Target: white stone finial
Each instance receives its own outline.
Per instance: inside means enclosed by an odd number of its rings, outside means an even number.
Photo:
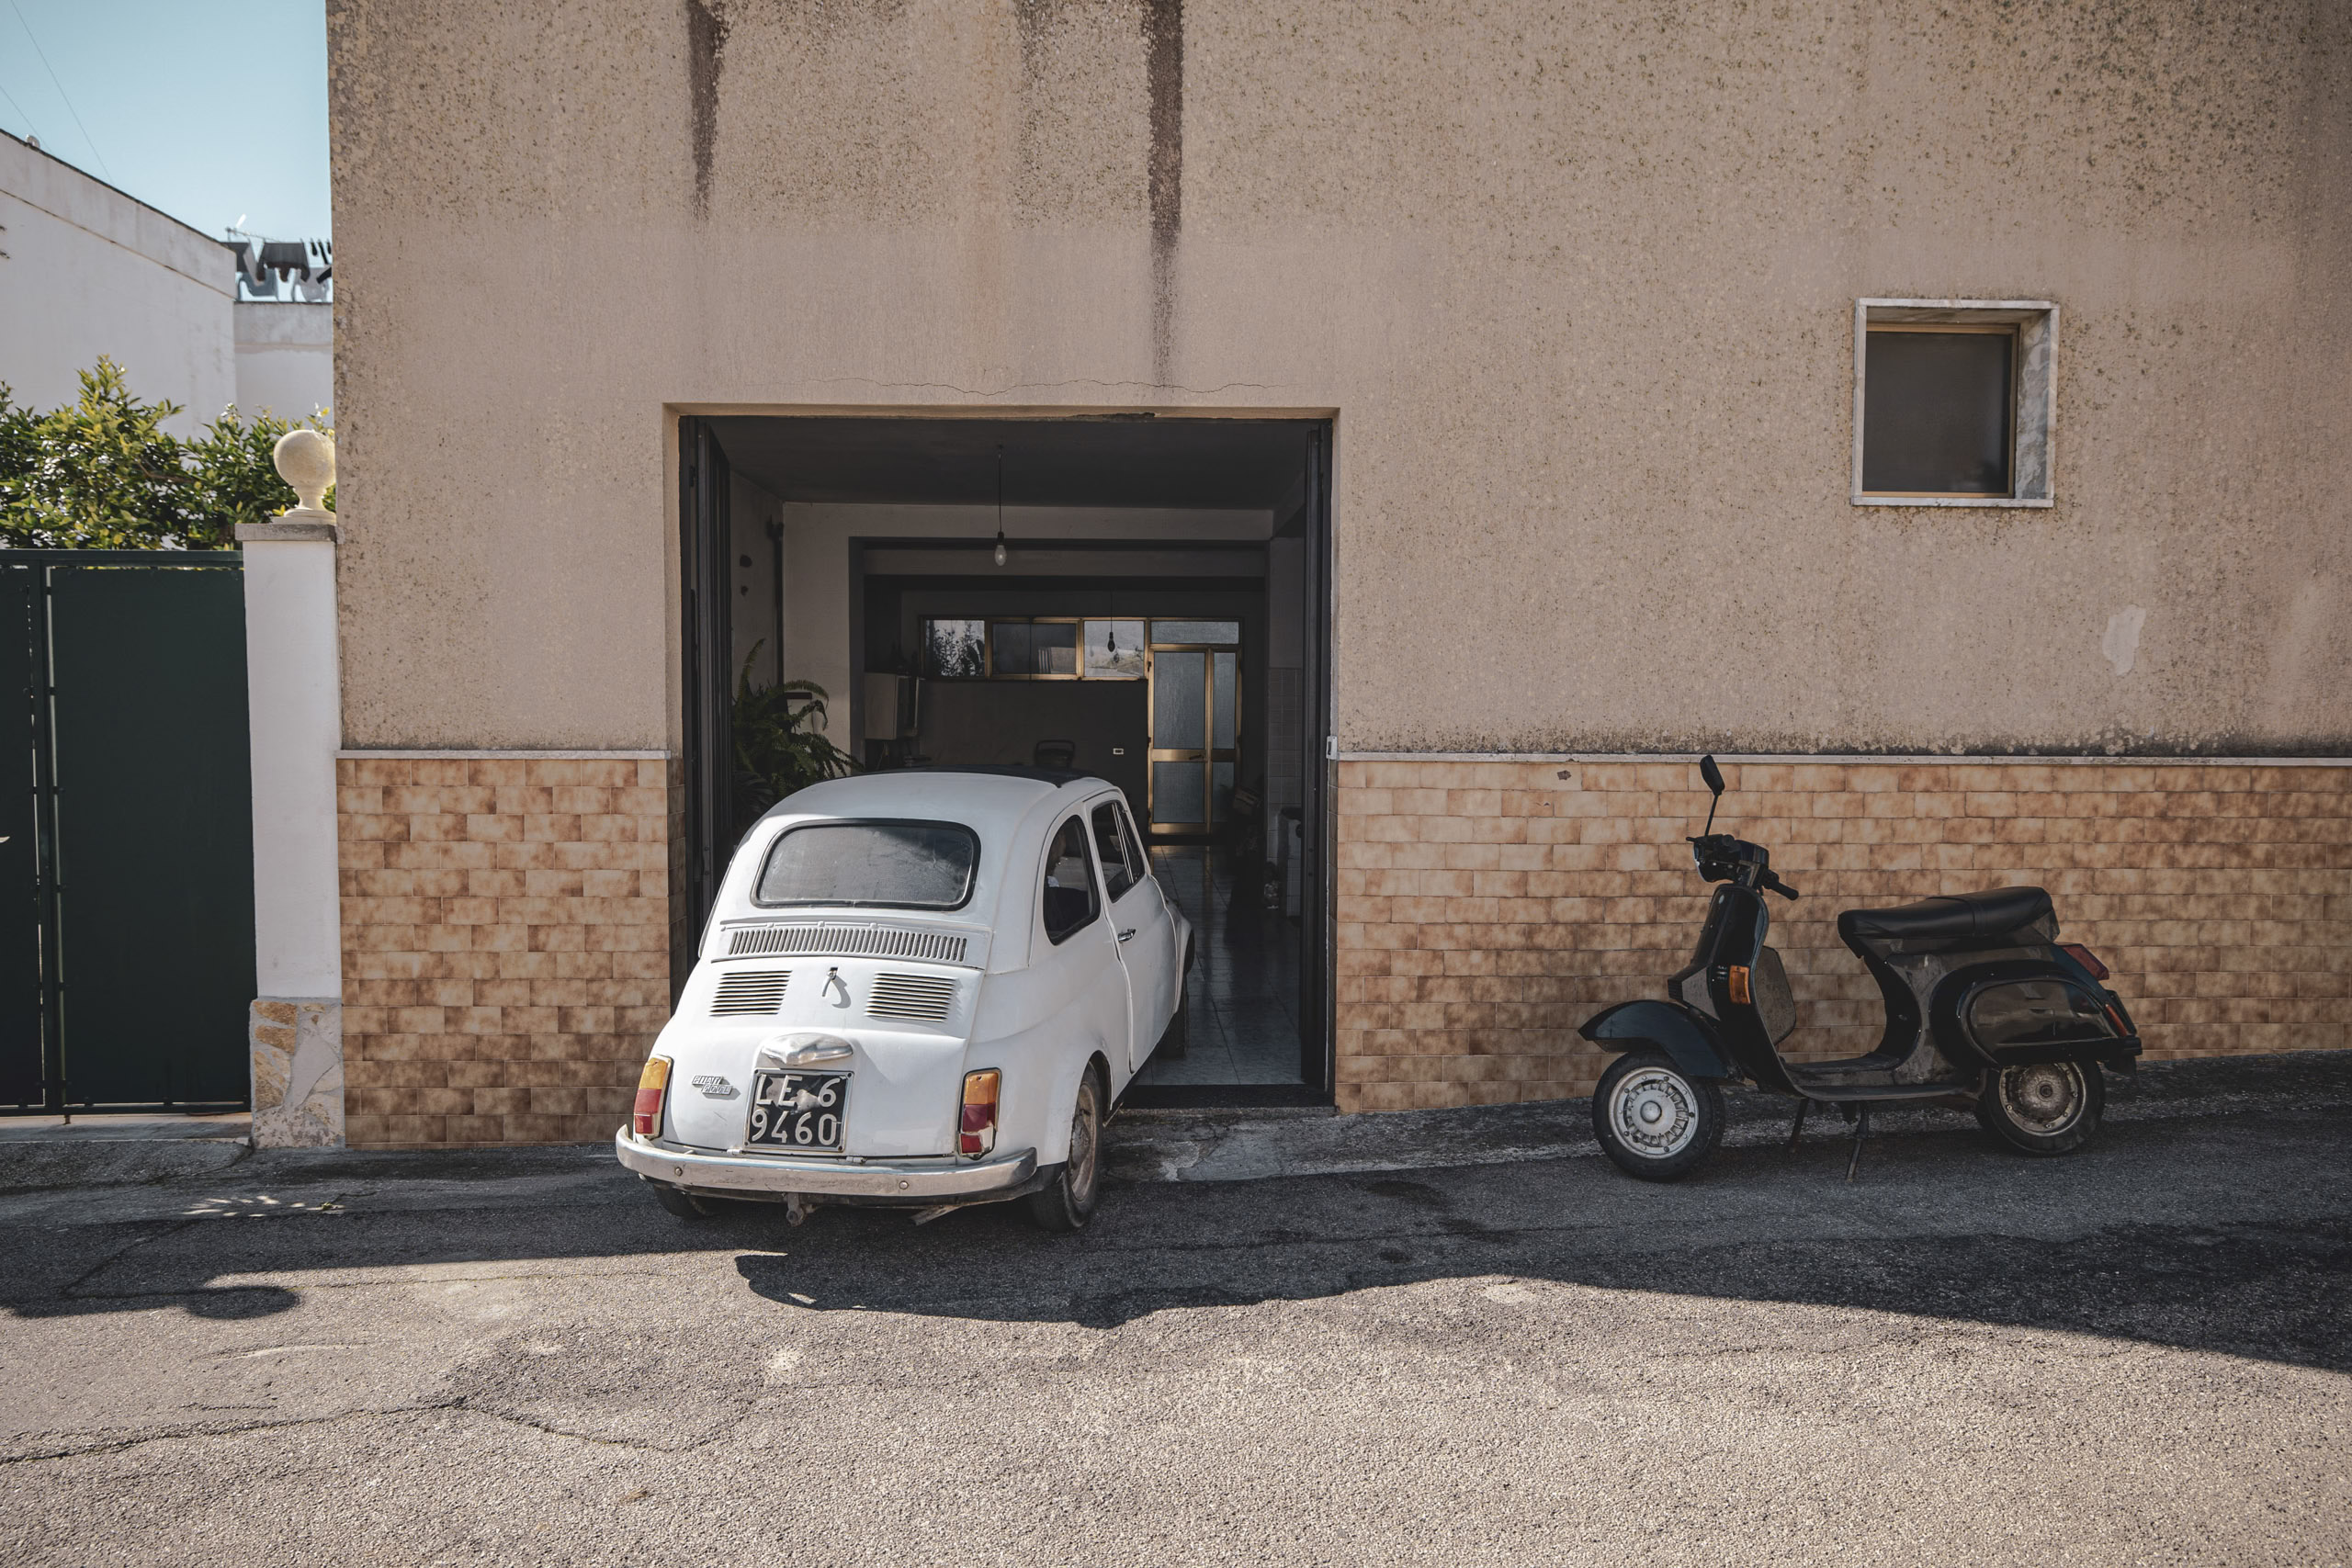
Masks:
[[[291,430],[278,439],[273,449],[273,462],[280,477],[298,495],[300,506],[285,515],[314,513],[323,517],[332,516],[323,510],[323,494],[335,481],[335,451],[333,436],[320,431],[304,428]]]

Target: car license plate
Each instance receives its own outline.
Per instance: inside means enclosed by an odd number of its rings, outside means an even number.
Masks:
[[[849,1074],[764,1071],[754,1074],[754,1088],[749,1111],[746,1146],[770,1147],[809,1153],[840,1153],[842,1148]]]

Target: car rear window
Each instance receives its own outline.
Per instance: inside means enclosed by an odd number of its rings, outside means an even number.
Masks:
[[[962,907],[970,896],[979,846],[976,833],[963,825],[923,821],[853,821],[810,824],[788,829],[771,846],[752,897],[757,905],[839,905],[949,910]]]

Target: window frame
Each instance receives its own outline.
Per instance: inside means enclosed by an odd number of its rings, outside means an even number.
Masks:
[[[1853,320],[1850,502],[1855,506],[2044,508],[2053,505],[2054,390],[2059,308],[2053,301],[2027,299],[1987,300],[1864,298],[1856,299]],[[2016,337],[2011,354],[2008,494],[1872,491],[1863,487],[1868,342],[1871,330],[2009,332]]]
[[[1105,900],[1114,905],[1139,884],[1132,860],[1128,853],[1116,800],[1107,796],[1090,807],[1087,813],[1089,830],[1092,837]],[[1109,814],[1112,837],[1119,852],[1116,868],[1125,880],[1124,886],[1113,888],[1113,863],[1104,858],[1100,819],[1105,812]]]
[[[749,890],[752,906],[763,909],[799,908],[886,908],[924,913],[954,912],[968,907],[978,886],[983,845],[978,834],[969,824],[926,818],[825,818],[794,823],[775,836],[763,852]],[[910,903],[900,900],[855,900],[765,899],[760,896],[777,852],[793,834],[814,829],[844,827],[893,827],[944,829],[962,834],[970,843],[972,852],[960,897],[953,904]]]
[[[1057,823],[1048,835],[1036,886],[1039,925],[1051,946],[1058,947],[1103,919],[1107,906],[1101,872],[1095,859],[1091,813],[1082,806]],[[1058,935],[1046,917],[1046,878],[1052,874],[1056,840],[1072,825],[1078,829],[1088,881],[1089,912],[1086,918],[1062,930]]]

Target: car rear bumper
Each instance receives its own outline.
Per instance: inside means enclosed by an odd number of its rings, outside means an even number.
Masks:
[[[615,1149],[621,1165],[652,1180],[705,1192],[788,1193],[936,1201],[984,1198],[1027,1183],[1038,1168],[1034,1149],[982,1163],[944,1159],[851,1162],[841,1159],[813,1160],[696,1152],[658,1142],[639,1142],[626,1127],[616,1133]]]

